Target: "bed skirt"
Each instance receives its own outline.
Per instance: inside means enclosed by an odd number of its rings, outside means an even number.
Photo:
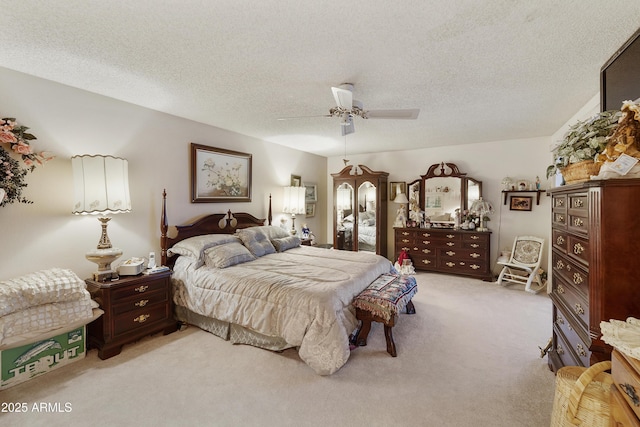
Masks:
[[[246,328],[239,325],[204,316],[196,313],[182,306],[176,305],[175,310],[176,320],[192,325],[211,333],[234,344],[245,344],[273,351],[281,351],[285,349],[293,347],[280,337],[275,337],[264,335]]]

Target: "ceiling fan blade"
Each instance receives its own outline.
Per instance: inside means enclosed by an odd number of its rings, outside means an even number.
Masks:
[[[299,116],[287,117],[283,117],[277,118],[278,121],[282,121],[299,119],[314,118],[322,117],[329,118],[334,117],[331,115],[315,115],[313,116]]]
[[[398,109],[394,110],[370,110],[366,112],[367,118],[374,119],[400,119],[413,120],[417,119],[420,111],[419,109]]]
[[[353,102],[353,96],[351,91],[336,87],[331,87],[337,105],[347,110],[351,110]]]

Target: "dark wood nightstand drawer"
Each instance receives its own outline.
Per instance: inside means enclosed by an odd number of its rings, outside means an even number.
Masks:
[[[114,336],[120,335],[129,331],[161,321],[168,319],[170,315],[166,304],[160,303],[145,308],[119,315],[115,317]]]
[[[113,314],[119,314],[140,309],[161,302],[166,302],[168,298],[168,293],[166,289],[162,289],[154,292],[137,295],[133,298],[128,298],[127,300],[117,301],[117,303],[113,305]]]
[[[612,352],[612,368],[611,370],[614,383],[626,402],[629,408],[635,413],[636,417],[640,417],[640,361],[626,356],[616,350]]]
[[[147,294],[159,290],[166,290],[166,281],[162,277],[157,279],[153,279],[123,287],[113,289],[111,298],[115,301],[133,296],[139,296],[143,294]]]

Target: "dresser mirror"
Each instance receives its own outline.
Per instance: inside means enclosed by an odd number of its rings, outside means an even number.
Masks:
[[[438,163],[430,166],[426,174],[422,175],[420,180],[413,181],[409,184],[410,218],[418,224],[423,223],[427,218],[434,225],[447,228],[454,227],[456,219],[456,210],[464,211],[469,209],[473,202],[482,196],[482,185],[481,181],[466,176],[466,173],[462,173],[454,163]]]

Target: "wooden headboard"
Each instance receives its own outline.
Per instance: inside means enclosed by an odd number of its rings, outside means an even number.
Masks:
[[[229,209],[227,213],[216,213],[205,216],[190,224],[175,226],[177,233],[174,237],[168,237],[168,221],[166,211],[166,190],[163,190],[162,209],[160,226],[161,232],[161,265],[165,265],[172,266],[176,258],[170,259],[167,255],[167,250],[177,243],[190,237],[207,234],[232,234],[239,229],[264,225],[267,219],[261,219],[245,212],[233,213]],[[271,195],[269,196],[268,225],[272,224]]]

